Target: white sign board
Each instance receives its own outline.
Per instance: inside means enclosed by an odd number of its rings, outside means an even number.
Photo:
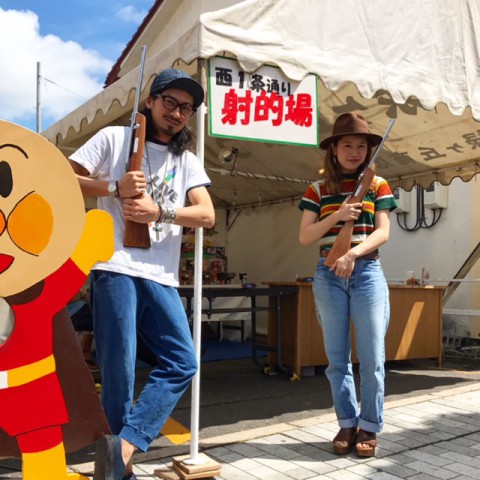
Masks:
[[[307,76],[300,82],[289,80],[278,67],[263,66],[253,73],[243,72],[236,60],[220,57],[209,59],[209,132],[211,136],[318,147],[317,77],[312,74]]]

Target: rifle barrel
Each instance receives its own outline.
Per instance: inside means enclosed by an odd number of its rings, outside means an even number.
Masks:
[[[142,86],[143,76],[145,61],[147,47],[145,44],[141,49],[141,57],[140,61],[138,78],[132,115],[131,120],[128,142],[128,147],[126,153],[126,171],[129,171],[129,166],[133,139],[135,130],[139,127],[136,120],[140,98]]]
[[[380,143],[376,149],[374,154],[371,159],[366,168],[371,168],[374,163],[376,160],[383,146],[383,145],[387,138],[395,122],[395,119],[390,119],[386,130],[382,139]],[[359,195],[358,194],[360,188],[361,178],[363,176],[363,172],[359,177],[357,185],[354,192],[353,191],[353,196]]]

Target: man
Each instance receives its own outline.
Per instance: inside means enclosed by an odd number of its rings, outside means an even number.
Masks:
[[[131,459],[135,448],[145,452],[156,437],[197,370],[196,358],[186,315],[177,290],[182,227],[213,227],[215,219],[214,209],[207,188],[210,181],[197,158],[187,150],[192,137],[186,123],[203,101],[204,92],[201,86],[183,71],[169,68],[159,73],[153,81],[146,103],[147,132],[142,171],[125,172],[129,127],[105,127],[69,158],[85,196],[98,197],[99,208],[107,210],[115,220],[115,253],[109,262],[96,264],[92,273],[90,295],[94,316],[94,330],[97,354],[102,376],[102,403],[114,435],[102,437],[97,444],[94,480],[135,480]],[[132,405],[134,384],[137,333],[156,357],[158,362],[136,402]],[[126,248],[122,245],[126,220],[149,225],[151,248]],[[186,197],[190,205],[185,206]]]

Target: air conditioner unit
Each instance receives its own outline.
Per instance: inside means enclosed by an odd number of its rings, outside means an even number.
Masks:
[[[434,209],[443,209],[447,208],[448,204],[448,187],[443,185],[438,182],[433,182],[429,189],[424,190],[424,204],[425,208]]]
[[[412,191],[409,192],[399,187],[398,187],[392,192],[397,202],[398,206],[393,212],[398,214],[403,213],[410,213],[411,209],[411,197]]]

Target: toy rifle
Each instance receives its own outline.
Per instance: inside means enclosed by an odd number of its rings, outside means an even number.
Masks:
[[[390,119],[389,124],[385,133],[372,158],[367,166],[360,175],[353,193],[347,204],[362,202],[370,187],[375,173],[372,167],[395,121],[396,120]],[[337,259],[347,253],[351,246],[354,224],[353,220],[345,221],[340,231],[335,240],[333,245],[326,258],[324,265],[331,267]]]
[[[128,142],[126,168],[127,171],[136,171],[141,170],[142,160],[145,146],[146,124],[146,119],[144,115],[138,112],[139,101],[141,91],[144,66],[145,62],[146,46],[143,46],[141,50],[141,56],[135,100],[131,119],[131,123]],[[150,239],[149,227],[147,223],[139,223],[132,221],[126,221],[123,245],[126,247],[150,248],[151,244]],[[133,198],[140,198],[140,195]]]

